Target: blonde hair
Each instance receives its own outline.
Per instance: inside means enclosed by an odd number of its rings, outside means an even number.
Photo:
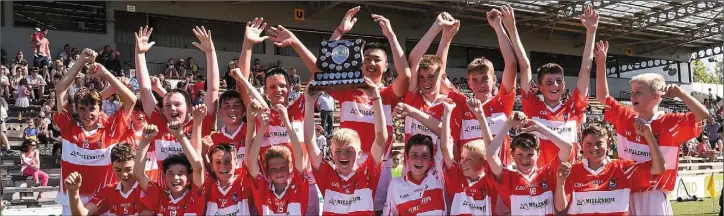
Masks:
[[[264,163],[267,168],[268,168],[270,159],[275,158],[281,158],[287,161],[290,165],[291,167],[292,159],[292,153],[290,149],[287,146],[283,145],[274,145],[269,148],[264,155]]]
[[[481,57],[475,59],[469,63],[467,67],[467,71],[468,75],[476,73],[494,74],[494,68],[492,62],[487,59],[483,57]]]
[[[486,152],[485,145],[483,141],[484,140],[478,139],[469,142],[463,145],[463,148],[478,156],[482,158],[485,158]]]
[[[637,75],[633,77],[630,81],[630,83],[638,83],[645,86],[649,87],[651,90],[656,91],[660,91],[664,88],[665,84],[665,81],[663,76],[659,74],[653,73],[645,73],[643,74]]]
[[[349,145],[353,147],[358,150],[362,149],[361,148],[360,142],[360,138],[357,132],[353,130],[346,128],[342,128],[335,130],[332,134],[331,140],[333,146],[336,145]]]

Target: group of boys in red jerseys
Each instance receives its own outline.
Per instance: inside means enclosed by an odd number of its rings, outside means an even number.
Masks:
[[[389,69],[388,52],[378,43],[366,43],[361,71],[366,78],[363,87],[328,92],[340,105],[341,128],[331,134],[331,162],[324,161],[324,155],[315,142],[314,108],[321,91],[309,88],[297,101],[289,102],[290,80],[285,69],[273,68],[266,73],[263,94],[249,83],[252,46],[270,39],[276,46],[293,48],[312,75],[317,71],[316,58],[292,32],[280,25],[267,27],[262,17],[247,22],[238,67],[230,73],[239,85],[219,95],[219,78],[217,58],[210,31],[200,26],[192,30],[199,41],[192,44],[207,54],[207,92],[201,105],[192,106],[188,93],[175,89],[166,91],[159,80],[149,76],[144,54],[155,44],[149,40],[153,29],[142,27],[136,34],[136,66],[140,92],[139,98],[101,65],[93,61],[95,53],[87,48],[56,88],[58,112],[54,119],[61,131],[63,141],[62,184],[58,199],[64,214],[89,215],[108,213],[118,215],[352,215],[555,215],[561,213],[572,215],[672,215],[666,194],[673,189],[676,177],[678,146],[701,132],[700,121],[709,117],[706,108],[675,85],[666,85],[662,76],[655,74],[641,74],[631,79],[631,107],[620,104],[608,94],[605,70],[608,42],[594,43],[598,22],[598,13],[590,7],[585,7],[580,19],[586,30],[586,41],[576,87],[570,100],[561,101],[565,87],[563,68],[551,62],[537,69],[540,93],[531,91],[532,71],[517,30],[513,9],[508,5],[486,13],[488,22],[495,32],[504,61],[500,89],[495,91],[496,76],[493,64],[485,58],[476,58],[467,67],[467,83],[474,96],[470,99],[444,78],[449,45],[462,24],[446,12],[441,13],[407,58],[387,17],[371,14],[387,39],[398,76],[390,86],[382,87],[382,74]],[[67,106],[67,92],[74,77],[84,69],[87,76],[106,79],[122,98],[123,108],[111,117],[101,113],[101,94],[94,90],[84,88],[75,95],[75,111]],[[597,67],[596,99],[606,104],[605,119],[616,127],[615,136],[600,123],[589,124],[579,133],[584,117],[594,56]],[[404,169],[401,177],[392,179],[390,155],[394,116],[405,121]],[[655,111],[664,96],[683,100],[692,112],[674,114]],[[329,40],[338,40],[354,26],[359,6],[348,11]],[[519,70],[523,112],[513,112],[517,76]],[[424,55],[432,42],[440,32],[442,36],[436,55]],[[620,159],[607,158],[608,146],[616,138]],[[508,136],[510,129],[519,129],[520,133]],[[582,152],[584,160],[575,161],[578,152]],[[217,119],[222,127],[211,131]]]

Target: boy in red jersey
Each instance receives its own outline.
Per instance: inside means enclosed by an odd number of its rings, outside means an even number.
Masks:
[[[283,214],[292,215],[302,215],[307,211],[309,196],[309,183],[305,175],[305,163],[303,157],[304,151],[294,130],[291,125],[285,105],[279,104],[274,108],[279,112],[279,117],[286,129],[292,143],[293,151],[286,145],[274,145],[267,149],[264,155],[260,156],[261,145],[264,138],[269,136],[267,129],[270,119],[270,112],[268,108],[261,108],[260,106],[250,107],[251,116],[259,117],[249,122],[249,128],[256,128],[257,121],[260,122],[259,128],[250,146],[246,160],[249,175],[253,180],[251,187],[255,206],[261,215]],[[261,158],[265,172],[260,172],[259,159]],[[246,136],[253,136],[253,132],[249,129]]]
[[[665,171],[665,162],[661,151],[651,131],[651,127],[642,119],[637,118],[634,123],[637,135],[644,136],[651,149],[651,161],[639,163],[631,160],[624,160],[610,159],[605,155],[608,151],[608,144],[612,139],[604,127],[595,123],[588,126],[582,133],[582,148],[585,159],[571,167],[569,172],[563,172],[564,175],[559,175],[558,181],[565,181],[565,188],[558,188],[566,191],[566,199],[554,198],[557,211],[564,211],[568,208],[567,215],[627,215],[629,210],[629,199],[631,191],[641,188],[648,188],[650,176],[659,175]]]
[[[63,153],[61,167],[61,179],[67,178],[71,172],[76,171],[85,177],[85,183],[80,186],[79,195],[83,204],[87,203],[90,198],[104,186],[115,181],[110,170],[111,165],[110,154],[112,145],[118,142],[124,129],[128,127],[128,119],[135,104],[136,98],[133,92],[100,64],[93,62],[96,53],[89,49],[85,49],[78,61],[58,83],[56,87],[56,104],[58,112],[53,117],[53,122],[61,133]],[[106,116],[102,110],[102,101],[100,93],[93,89],[81,89],[74,96],[75,111],[68,104],[68,91],[73,80],[87,64],[86,78],[99,77],[109,82],[111,86],[116,89],[124,102],[121,109],[112,116]],[[59,193],[56,201],[63,206],[63,214],[71,214],[67,195],[64,188],[64,184],[61,184]]]
[[[563,68],[557,64],[551,63],[540,66],[537,71],[539,87],[543,96],[542,100],[537,97],[535,92],[531,91],[532,79],[529,60],[527,59],[514,24],[506,25],[511,33],[514,49],[518,58],[518,62],[521,69],[521,91],[523,111],[530,118],[541,123],[546,126],[553,129],[567,141],[573,143],[578,142],[578,132],[583,121],[583,116],[588,104],[588,90],[590,83],[591,64],[593,59],[593,51],[599,16],[597,12],[591,7],[584,7],[584,14],[580,16],[581,22],[586,29],[586,38],[580,70],[578,74],[576,87],[571,98],[564,102],[560,101],[566,88]],[[554,161],[559,151],[550,138],[536,134],[540,139],[540,155],[538,165],[544,166]],[[574,151],[567,161],[573,161],[577,152],[577,145],[574,145]],[[512,8],[506,6],[502,12],[512,14]]]
[[[487,150],[487,160],[491,172],[497,181],[495,187],[512,215],[541,215],[554,216],[553,196],[563,192],[562,190],[553,190],[557,183],[556,174],[560,163],[568,160],[573,145],[541,123],[528,119],[522,112],[514,112],[501,129],[500,133],[504,133],[515,127],[521,127],[524,132],[514,136],[511,142],[511,150],[517,171],[504,167],[498,155],[505,136],[498,136],[493,139]],[[544,166],[537,165],[540,150],[539,139],[530,132],[537,132],[551,139],[559,150],[557,160]]]
[[[184,128],[181,122],[175,121],[168,124],[169,133],[173,135],[180,143],[184,153],[182,154],[173,154],[163,161],[162,168],[165,182],[165,186],[161,186],[158,182],[148,179],[143,170],[142,158],[145,158],[147,153],[149,144],[158,135],[159,131],[155,125],[150,124],[144,127],[144,132],[143,137],[137,152],[134,170],[134,175],[145,195],[142,199],[143,210],[141,214],[146,215],[150,214],[175,216],[176,215],[204,215],[206,205],[203,189],[205,178],[202,158],[193,147],[200,145],[201,140],[202,120],[206,113],[206,109],[205,105],[198,105],[192,109],[194,119],[193,124],[191,142],[183,133]],[[188,179],[192,176],[192,180]]]
[[[323,215],[375,215],[373,196],[379,180],[380,166],[385,150],[388,132],[386,128],[382,102],[379,91],[368,77],[366,81],[367,86],[363,90],[365,94],[372,97],[375,121],[375,142],[372,147],[370,156],[360,166],[358,162],[360,155],[360,137],[356,131],[346,128],[337,129],[332,135],[331,146],[333,165],[323,161],[323,153],[315,143],[314,121],[305,121],[305,143],[317,184],[324,198]],[[306,101],[305,119],[314,119],[314,106],[321,92],[312,92],[308,90],[306,95],[310,99]]]
[[[616,130],[618,154],[621,159],[643,162],[651,160],[651,154],[650,149],[640,135],[635,133],[634,118],[641,118],[651,125],[652,131],[663,154],[664,160],[671,162],[666,164],[666,170],[663,174],[653,177],[651,187],[634,191],[631,195],[630,213],[636,215],[672,215],[671,205],[667,198],[668,193],[674,189],[678,167],[678,156],[680,145],[702,133],[701,121],[707,119],[709,114],[705,107],[690,95],[686,93],[677,85],[666,85],[664,77],[658,74],[650,73],[641,74],[633,77],[630,82],[631,86],[631,101],[633,109],[618,102],[609,95],[606,76],[606,57],[608,49],[608,42],[598,42],[596,51],[597,77],[602,77],[597,80],[596,98],[607,106],[605,112],[604,119],[612,124]],[[675,97],[681,99],[691,111],[686,113],[666,113],[656,110],[664,97]]]
[[[224,143],[217,143],[211,147],[209,153],[211,162],[209,166],[213,175],[206,181],[205,190],[207,202],[206,205],[206,215],[250,215],[250,206],[251,189],[249,186],[251,180],[246,173],[246,169],[241,164],[242,168],[237,168],[238,160],[235,148],[232,144]]]
[[[107,212],[114,215],[136,215],[140,213],[141,209],[139,205],[141,191],[133,175],[134,161],[133,147],[127,143],[121,143],[113,147],[110,155],[114,172],[115,172],[118,182],[106,185],[104,188],[97,192],[89,202],[83,205],[79,194],[79,189],[83,181],[82,175],[77,172],[73,172],[65,179],[64,183],[69,195],[70,209],[73,215],[100,215]]]

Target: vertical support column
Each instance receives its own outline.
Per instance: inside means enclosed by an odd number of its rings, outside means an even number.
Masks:
[[[619,57],[617,56],[615,57],[616,65],[616,74],[617,78],[621,78],[620,74],[621,68],[619,62]]]
[[[682,81],[681,72],[682,74],[681,67],[681,62],[677,62],[677,66],[678,74],[677,72],[679,83],[683,83]]]

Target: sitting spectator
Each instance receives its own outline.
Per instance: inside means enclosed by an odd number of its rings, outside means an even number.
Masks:
[[[0,63],[1,65],[5,65],[7,66],[8,64],[7,53],[4,49],[0,49]]]
[[[188,77],[194,78],[192,77],[194,76],[190,76],[188,73],[189,70],[185,67],[187,66],[185,60],[186,59],[180,58],[176,64],[175,67],[178,72],[181,76],[180,79],[184,79]]]
[[[10,98],[10,78],[8,77],[9,73],[9,71],[5,65],[0,65],[0,97],[5,98]]]
[[[48,117],[47,119],[46,113],[41,111],[38,115],[38,118],[36,118],[36,125],[38,125],[38,141],[43,144],[48,144],[52,138],[52,133],[49,128],[50,128],[51,121]]]
[[[37,100],[41,99],[44,94],[44,92],[46,84],[45,79],[41,76],[38,75],[39,71],[38,68],[34,67],[26,78],[30,87],[31,91],[30,91],[32,99]],[[35,89],[37,89],[37,92],[35,92]]]
[[[27,127],[24,129],[23,134],[23,139],[28,139],[37,140],[37,135],[38,137],[39,132],[38,128],[35,125],[36,119],[34,118],[28,118],[26,119]]]
[[[166,70],[166,72],[164,73],[168,74],[167,76],[172,79],[174,78],[178,79],[179,77],[179,73],[175,66],[174,59],[169,59],[167,63]]]
[[[31,139],[25,139],[22,144],[21,149],[21,173],[26,176],[32,176],[35,182],[35,186],[47,186],[49,177],[46,173],[40,170],[39,152],[36,148],[37,144],[35,140]],[[37,199],[42,199],[42,191],[38,195]]]
[[[719,131],[722,126],[721,123],[716,121],[715,116],[716,115],[711,114],[709,118],[707,119],[706,124],[704,130],[709,138],[709,143],[711,147],[718,151],[721,151],[722,141],[722,140],[719,134]]]
[[[98,51],[98,55],[95,60],[98,64],[99,63],[105,67],[108,68],[108,67],[106,64],[109,59],[111,59],[112,54],[115,52],[110,45],[105,45],[103,49]]]
[[[46,78],[46,79],[50,79],[54,77],[57,74],[61,75],[61,76],[67,73],[68,68],[66,68],[64,63],[61,61],[56,61],[52,70],[50,70],[50,72]]]
[[[171,83],[167,80],[166,80],[164,75],[162,74],[158,74],[157,77],[158,77],[160,82],[162,83],[162,87],[167,91],[171,90],[172,88]]]
[[[206,94],[206,91],[202,90],[200,91],[198,91],[196,99],[193,101],[193,105],[195,106],[197,105],[204,104],[204,102],[203,100]]]
[[[119,53],[115,51],[111,53],[110,58],[106,60],[105,65],[104,65],[108,71],[112,72],[115,76],[122,76],[121,74],[122,66],[119,57]]]
[[[293,85],[293,87],[292,91],[289,92],[288,97],[290,103],[295,101],[300,97],[302,93],[300,92],[301,86],[300,84],[295,84],[297,85]]]
[[[697,152],[700,156],[708,158],[711,161],[716,161],[717,157],[717,151],[712,149],[709,143],[709,139],[706,135],[702,134],[697,140],[698,144],[697,145]]]
[[[0,97],[0,146],[0,150],[7,152],[9,149],[10,151],[10,145],[8,139],[6,135],[7,128],[5,123],[6,119],[7,121],[9,104],[7,102],[4,98]]]
[[[296,68],[292,67],[289,71],[289,77],[292,85],[295,86],[301,84],[301,80],[298,74],[297,73]]]
[[[16,65],[21,67],[26,66],[28,66],[28,62],[24,59],[23,53],[22,51],[18,51],[16,57],[17,58],[12,59],[11,62],[11,68],[12,68]]]
[[[196,64],[194,59],[192,57],[188,57],[186,61],[186,63],[185,67],[192,76],[196,76],[198,74],[199,68],[198,64]]]
[[[282,60],[278,60],[276,63],[276,65],[273,65],[269,68],[275,68],[284,69]]]
[[[112,116],[120,107],[120,103],[117,94],[114,94],[104,100],[103,101],[102,108],[104,113],[108,116]]]
[[[72,56],[71,52],[72,50],[69,44],[65,44],[63,50],[57,55],[59,59],[60,57],[61,62],[66,63],[68,62],[70,57]]]

